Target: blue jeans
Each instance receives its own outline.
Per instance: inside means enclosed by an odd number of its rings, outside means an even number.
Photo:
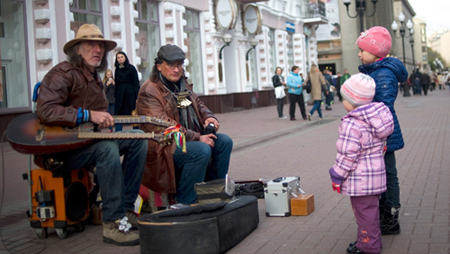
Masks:
[[[105,223],[111,222],[124,217],[127,210],[134,210],[134,203],[139,192],[142,177],[147,154],[147,140],[103,140],[96,141],[88,146],[58,154],[64,158],[65,169],[69,170],[73,170],[85,167],[95,166],[99,184],[102,201],[102,221]],[[130,130],[123,132],[142,133],[142,130]],[[120,161],[120,155],[124,155],[122,165]]]
[[[315,100],[314,103],[313,107],[310,112],[310,113],[312,116],[314,112],[317,108],[317,111],[319,115],[320,118],[322,118],[321,107],[321,102],[323,101],[319,100]]]
[[[399,181],[397,175],[396,162],[395,153],[393,152],[386,152],[386,153],[384,157],[386,170],[386,174],[387,188],[386,192],[382,194],[382,199],[385,199],[385,204],[386,204],[391,207],[396,207],[396,208],[400,207],[400,194]]]
[[[179,175],[181,175],[177,189],[176,199],[178,203],[191,204],[196,202],[197,196],[193,184],[203,182],[207,173],[215,176],[215,179],[225,178],[228,171],[231,152],[232,151],[233,143],[232,139],[227,134],[216,133],[217,139],[214,140],[214,147],[212,148],[205,143],[198,141],[192,141],[186,142],[186,148],[187,152],[183,153],[181,149],[177,147],[173,155],[174,162],[176,170],[180,170]],[[208,165],[211,158],[212,158],[216,165],[217,172],[207,172],[207,170],[213,170],[214,166],[208,169]]]
[[[108,103],[108,110],[107,111],[111,116],[114,115],[114,103],[110,103],[109,105]]]

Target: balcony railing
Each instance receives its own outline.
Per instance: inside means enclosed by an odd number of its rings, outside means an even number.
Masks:
[[[312,18],[321,17],[326,18],[326,10],[325,3],[319,0],[308,0],[300,3],[301,5],[301,12],[302,18]]]

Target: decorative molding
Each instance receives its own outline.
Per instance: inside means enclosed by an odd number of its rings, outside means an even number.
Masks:
[[[37,81],[40,82],[42,81],[45,76],[49,71],[50,70],[46,70],[44,71],[38,71],[37,74]]]
[[[203,11],[203,16],[205,21],[209,21],[211,17],[211,13],[209,11],[205,11],[204,13]]]
[[[115,39],[117,40],[113,40],[117,43],[117,45],[116,49],[120,50],[123,49],[123,44],[124,46],[123,40],[119,39]]]
[[[165,35],[166,33],[166,38],[168,38],[173,39],[174,37],[174,32],[172,31],[166,31]]]
[[[189,59],[186,58],[184,61],[184,66],[189,66],[190,62]]]
[[[110,9],[111,16],[114,18],[119,18],[121,15],[121,8],[118,6],[112,6]]]
[[[137,41],[134,42],[135,50],[138,50],[140,47],[140,43]]]
[[[37,28],[36,31],[36,37],[37,41],[44,44],[48,42],[52,37],[52,30],[49,28]]]
[[[39,63],[44,64],[48,64],[53,58],[53,50],[51,49],[41,49],[36,51],[36,57]]]
[[[216,88],[216,84],[214,83],[210,83],[209,82],[208,87],[210,91],[214,91]]]
[[[183,45],[182,48],[185,53],[189,52],[188,51],[188,47],[185,45]]]
[[[48,0],[34,0],[34,4],[35,3],[38,5],[44,5],[48,3]]]
[[[135,35],[138,35],[139,33],[139,27],[138,26],[134,26],[134,31]]]
[[[41,24],[45,24],[50,20],[51,14],[49,9],[38,9],[36,10],[35,11],[35,20],[36,22]]]
[[[167,17],[165,18],[164,19],[164,23],[167,25],[172,25],[174,22],[173,17]]]
[[[215,76],[215,72],[214,72],[211,71],[207,73],[207,77],[210,79],[213,79]]]
[[[205,38],[205,42],[207,43],[211,43],[212,41],[212,37],[210,35],[206,35]]]
[[[111,32],[114,34],[121,34],[122,32],[122,24],[118,22],[115,22],[111,23]]]
[[[214,50],[211,48],[207,48],[206,50],[206,54],[210,56],[211,55],[212,55]]]
[[[138,11],[134,10],[133,9],[132,14],[133,19],[135,19],[139,17],[139,15]]]
[[[207,66],[210,67],[214,67],[214,61],[212,60],[207,60]]]
[[[140,57],[136,57],[135,60],[135,65],[137,66],[141,65],[141,58]]]

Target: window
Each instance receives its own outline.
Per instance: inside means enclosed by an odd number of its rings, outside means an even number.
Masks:
[[[270,65],[271,69],[270,71],[271,73],[275,73],[275,68],[277,67],[276,60],[276,49],[275,38],[275,34],[274,29],[270,29],[268,33],[270,49]]]
[[[198,94],[204,94],[203,76],[202,59],[201,49],[200,28],[199,12],[192,10],[186,9],[186,11],[183,18],[186,20],[186,25],[184,28],[184,32],[188,35],[184,42],[188,49],[186,53],[186,57],[189,61],[188,65],[185,66],[186,72],[190,73],[189,74],[188,81],[193,84],[193,91]]]
[[[427,52],[427,47],[425,46],[422,47],[422,52]]]
[[[103,32],[102,19],[101,4],[101,0],[73,0],[72,7],[71,5],[70,10],[74,15],[74,21],[71,25],[71,30],[76,34],[80,26],[87,23],[97,25]]]
[[[426,62],[427,60],[428,62],[428,57],[425,55],[423,55],[422,58],[422,60]]]
[[[421,31],[421,35],[424,35],[425,34],[425,30],[426,29],[422,28],[419,30]]]
[[[161,45],[160,42],[159,17],[158,14],[158,4],[156,1],[152,1],[138,0],[136,4],[135,3],[135,8],[138,12],[138,18],[135,18],[136,24],[139,28],[139,33],[136,38],[140,46],[136,54],[141,58],[141,64],[137,67],[138,71],[142,74],[141,84],[147,80],[150,76],[151,71],[154,65],[154,59],[157,58],[157,53]]]
[[[25,6],[24,1],[12,1],[0,0],[0,23],[2,28],[0,37],[1,57],[0,63],[1,67],[0,76],[0,112],[2,113],[10,111],[5,109],[13,109],[24,108],[29,109],[30,104],[29,93],[29,82],[27,56],[28,55],[26,42],[25,19],[24,15],[25,11]]]
[[[421,38],[422,43],[426,43],[426,37],[424,36],[422,37]]]
[[[293,41],[293,37],[294,33],[288,32],[287,39],[287,52],[288,64],[288,68],[291,68],[294,64],[294,52]]]

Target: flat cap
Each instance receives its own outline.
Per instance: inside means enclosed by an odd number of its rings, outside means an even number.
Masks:
[[[186,57],[184,51],[176,45],[168,44],[161,47],[158,52],[157,55],[158,58],[167,62],[169,62],[184,61],[185,57]]]

